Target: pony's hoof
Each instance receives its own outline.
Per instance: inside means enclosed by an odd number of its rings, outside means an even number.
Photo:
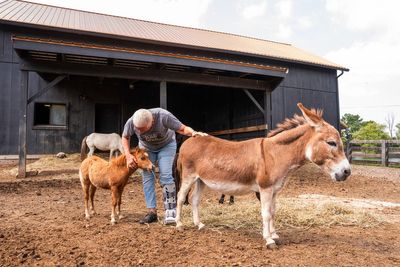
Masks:
[[[275,243],[269,243],[271,244],[267,244],[267,248],[271,250],[275,250],[278,249],[278,245]]]
[[[205,227],[206,226],[202,223],[199,223],[198,225],[198,229],[199,231]]]
[[[118,218],[120,220],[124,218],[124,216],[123,215],[119,215]]]
[[[89,220],[91,216],[89,215],[85,215],[85,219],[88,220]]]
[[[111,220],[111,225],[115,225],[117,223],[116,220]]]

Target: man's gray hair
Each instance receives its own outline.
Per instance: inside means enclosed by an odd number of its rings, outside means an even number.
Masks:
[[[135,127],[139,127],[139,128],[148,126],[151,124],[152,120],[153,119],[152,114],[149,110],[145,109],[138,109],[133,115],[132,120],[133,118],[133,123]]]

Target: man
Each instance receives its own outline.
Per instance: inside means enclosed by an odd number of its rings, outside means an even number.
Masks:
[[[128,167],[136,165],[135,159],[130,153],[130,137],[135,133],[139,140],[139,147],[147,149],[150,159],[154,165],[158,163],[160,178],[160,184],[162,187],[164,207],[165,211],[164,224],[171,224],[175,223],[176,207],[176,192],[174,180],[172,173],[172,166],[176,152],[176,141],[175,132],[188,136],[193,136],[197,135],[204,136],[208,134],[195,131],[191,128],[181,123],[173,114],[166,110],[161,108],[155,108],[151,109],[140,109],[135,112],[131,118],[126,122],[122,136],[122,142],[127,161]],[[143,171],[143,188],[148,212],[144,218],[140,220],[140,224],[156,222],[157,218],[155,182],[155,177],[153,172],[147,171]]]

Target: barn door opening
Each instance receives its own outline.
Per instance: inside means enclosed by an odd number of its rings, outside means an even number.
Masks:
[[[120,117],[121,110],[120,105],[116,104],[95,104],[95,132],[100,133],[116,133],[121,134]]]

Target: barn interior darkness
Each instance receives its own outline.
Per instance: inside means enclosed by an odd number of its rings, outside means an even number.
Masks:
[[[167,109],[185,124],[197,130],[210,132],[264,124],[264,117],[261,112],[241,89],[177,83],[167,83]],[[70,76],[63,86],[66,90],[77,90],[76,95],[79,95],[79,101],[87,102],[86,109],[93,109],[90,113],[94,112],[94,122],[87,122],[95,128],[87,127],[88,134],[92,131],[108,133],[115,132],[121,134],[124,124],[134,111],[140,108],[151,108],[160,106],[160,83],[158,82],[78,76]],[[263,131],[240,133],[219,136],[223,138],[240,140],[264,135]],[[263,91],[249,90],[262,107],[264,99]],[[133,137],[132,143],[138,142]],[[74,103],[70,103],[72,111]]]

